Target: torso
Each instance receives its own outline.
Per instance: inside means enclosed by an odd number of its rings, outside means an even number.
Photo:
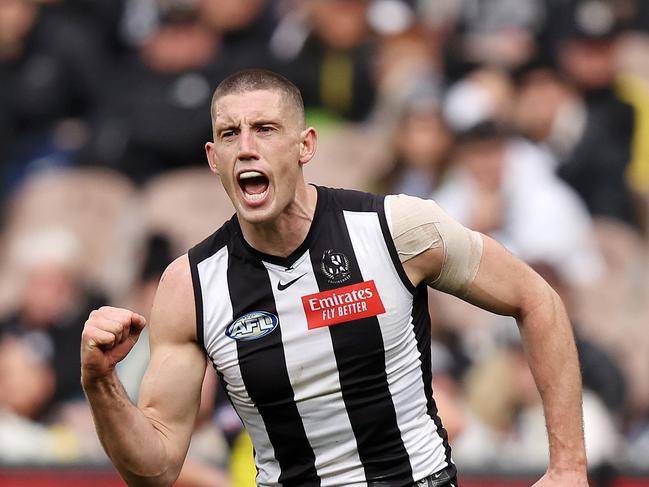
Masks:
[[[431,396],[430,328],[425,287],[413,288],[397,258],[385,216],[383,198],[357,192],[318,188],[318,203],[311,228],[304,242],[287,258],[261,254],[244,242],[236,217],[189,252],[197,308],[198,336],[254,442],[259,485],[342,486],[370,485],[395,486],[408,485],[450,465],[450,451]]]

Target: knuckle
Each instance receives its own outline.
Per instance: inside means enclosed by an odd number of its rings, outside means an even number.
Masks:
[[[86,343],[95,339],[95,334],[92,330],[88,329],[84,329],[81,335],[81,339],[83,343]]]

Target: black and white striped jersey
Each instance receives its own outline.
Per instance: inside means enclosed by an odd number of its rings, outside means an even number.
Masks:
[[[189,252],[196,304],[198,340],[205,349],[254,443],[259,486],[405,486],[452,465],[446,434],[439,421],[431,389],[430,328],[425,284],[414,289],[401,266],[392,240],[383,197],[358,192],[318,187],[318,197],[313,222],[304,242],[287,258],[263,254],[251,247],[244,239],[236,216]]]

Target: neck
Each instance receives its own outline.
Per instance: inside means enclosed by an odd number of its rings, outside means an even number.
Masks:
[[[271,221],[260,223],[250,223],[240,218],[239,223],[245,240],[258,251],[272,255],[287,257],[304,241],[310,228],[314,217],[317,200],[317,191],[315,187],[305,184],[301,184],[296,191],[295,199],[290,203],[278,217]]]

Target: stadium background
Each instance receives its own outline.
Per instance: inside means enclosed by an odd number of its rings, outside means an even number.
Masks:
[[[228,74],[246,67],[265,67],[285,74],[303,91],[309,121],[320,131],[318,155],[306,168],[307,179],[315,183],[381,192],[402,192],[435,199],[464,224],[494,236],[545,276],[566,300],[575,328],[584,377],[587,446],[593,486],[649,486],[649,2],[635,0],[0,0],[0,486],[122,486],[101,450],[79,387],[78,337],[88,311],[99,304],[123,305],[147,315],[157,280],[168,262],[210,233],[233,212],[224,192],[204,164],[203,143],[210,138],[209,101],[214,86]],[[449,433],[464,487],[529,485],[546,463],[546,442],[539,402],[512,323],[431,291],[435,396]],[[251,486],[248,443],[209,369],[199,421],[181,481],[184,486]],[[148,355],[145,339],[118,371],[133,399]]]

